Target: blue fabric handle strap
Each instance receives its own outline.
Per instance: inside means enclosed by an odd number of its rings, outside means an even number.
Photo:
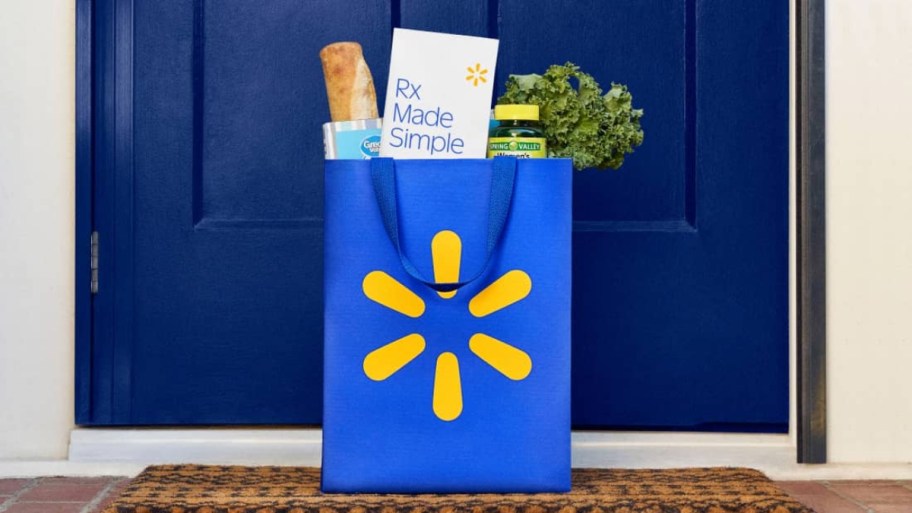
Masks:
[[[403,251],[399,233],[398,204],[396,189],[395,161],[391,158],[376,157],[371,159],[371,170],[372,180],[382,219],[389,238],[397,252],[403,267],[412,277],[437,291],[444,292],[456,290],[479,278],[485,271],[501,237],[508,217],[512,201],[516,169],[516,157],[494,157],[493,164],[487,231],[486,254],[482,268],[469,278],[453,283],[440,283],[426,279],[414,265]]]

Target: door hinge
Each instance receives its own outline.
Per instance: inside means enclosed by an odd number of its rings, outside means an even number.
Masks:
[[[92,294],[97,294],[98,290],[98,269],[99,247],[99,235],[97,231],[93,231],[91,235],[90,248],[90,267],[91,271],[90,284],[90,289]]]

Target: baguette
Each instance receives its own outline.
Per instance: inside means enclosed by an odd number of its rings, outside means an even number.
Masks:
[[[369,67],[364,59],[361,45],[354,42],[337,42],[324,47],[320,52],[332,122],[379,118],[375,89]]]

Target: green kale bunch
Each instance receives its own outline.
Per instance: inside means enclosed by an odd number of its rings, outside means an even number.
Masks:
[[[632,108],[632,96],[624,85],[612,83],[611,89],[605,94],[592,76],[580,70],[578,66],[568,62],[563,65],[553,65],[543,74],[511,75],[506,84],[506,93],[498,99],[498,104],[534,104],[540,106],[540,121],[547,143],[549,157],[572,157],[574,168],[579,170],[593,167],[618,169],[623,163],[626,154],[630,153],[643,142],[644,134],[639,124],[644,111]],[[578,85],[575,89],[571,79],[575,79]]]

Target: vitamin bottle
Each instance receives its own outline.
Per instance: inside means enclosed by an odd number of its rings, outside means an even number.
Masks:
[[[539,121],[539,107],[535,105],[495,105],[494,116],[500,125],[491,129],[489,133],[487,157],[502,156],[514,156],[520,158],[543,158],[547,157],[546,142]]]

